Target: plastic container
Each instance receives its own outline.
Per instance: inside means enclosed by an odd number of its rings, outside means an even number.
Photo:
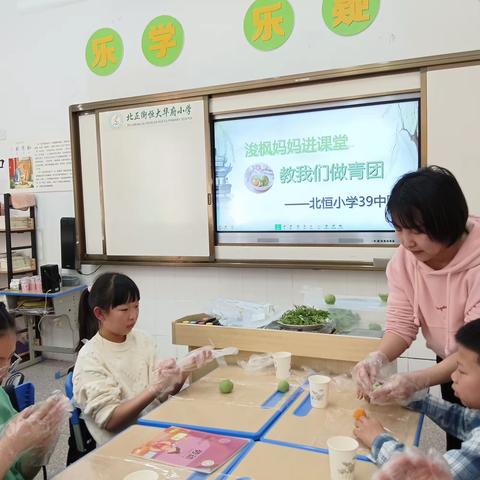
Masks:
[[[375,297],[359,296],[350,296],[336,295],[336,302],[332,305],[328,305],[324,302],[322,289],[314,289],[304,294],[304,304],[329,311],[330,315],[336,326],[336,333],[362,336],[377,337],[382,337],[385,324],[387,303],[381,300],[379,296]],[[318,294],[322,292],[321,296]]]

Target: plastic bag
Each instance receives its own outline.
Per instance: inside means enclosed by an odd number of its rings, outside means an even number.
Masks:
[[[239,361],[238,365],[246,371],[250,373],[256,373],[264,371],[268,369],[273,366],[274,362],[273,355],[269,353],[264,354],[254,354],[249,357],[248,361]]]
[[[222,325],[231,327],[234,326],[248,328],[260,328],[272,322],[276,316],[276,312],[273,305],[269,304],[261,304],[230,299],[216,299],[211,309],[211,313],[219,320]]]

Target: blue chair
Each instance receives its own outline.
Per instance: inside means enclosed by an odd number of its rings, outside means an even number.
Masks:
[[[16,405],[14,405],[19,412],[30,406],[34,404],[35,400],[35,386],[31,383],[22,383],[15,386],[14,390]],[[42,466],[43,479],[46,480],[48,479],[47,473],[46,466]]]
[[[81,413],[80,409],[74,408],[71,414],[69,421],[70,430],[69,447],[67,458],[67,466],[74,462],[97,447],[95,441],[88,431],[84,421],[80,418]],[[70,400],[73,399],[73,372],[71,371],[66,375],[65,386],[65,391],[66,395]]]
[[[16,400],[19,412],[30,406],[34,404],[35,400],[35,386],[31,383],[24,383],[14,387],[15,397],[16,395]]]
[[[23,374],[20,372],[16,371],[9,376],[4,383],[4,386],[10,386],[15,387],[21,384],[23,384],[25,379]]]

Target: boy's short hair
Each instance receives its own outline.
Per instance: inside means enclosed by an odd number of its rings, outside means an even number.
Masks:
[[[430,239],[448,246],[453,245],[466,231],[466,224],[468,217],[468,207],[463,193],[454,175],[448,169],[433,165],[406,174],[399,179],[392,189],[386,208],[385,216],[387,221],[397,229],[411,229],[427,234]]]
[[[477,353],[477,361],[480,365],[480,319],[476,319],[467,323],[460,328],[456,333],[455,338],[458,344],[472,351]]]

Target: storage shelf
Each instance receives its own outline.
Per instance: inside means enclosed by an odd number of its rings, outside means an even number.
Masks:
[[[53,308],[49,307],[45,308],[47,309],[41,308],[30,308],[32,309],[24,308],[20,308],[12,310],[10,311],[12,312],[24,315],[36,315],[43,316],[51,314],[54,312]]]
[[[14,275],[22,273],[30,273],[37,272],[36,268],[34,269],[30,268],[21,269],[15,270],[12,272],[13,274]],[[8,273],[7,270],[0,270],[0,274],[6,274]]]
[[[2,259],[2,266],[0,274],[6,275],[7,290],[2,290],[1,294],[6,295],[12,279],[16,277],[38,273],[35,207],[31,205],[24,216],[19,217],[11,215],[12,208],[12,197],[10,193],[3,194],[4,214],[0,219],[0,237],[5,238],[5,252]],[[35,352],[33,348],[36,338],[40,335],[32,325],[25,321],[25,328],[21,328],[24,324],[19,324],[17,333],[23,336],[28,343],[28,351],[21,354],[22,360],[18,368],[22,368],[34,364],[41,360],[41,354]],[[24,316],[43,316],[45,310],[49,311],[46,304],[33,308],[18,309],[10,308],[17,305],[9,302],[7,297],[7,304],[15,317]],[[13,243],[13,234],[23,234],[26,238],[16,236],[17,240]]]

